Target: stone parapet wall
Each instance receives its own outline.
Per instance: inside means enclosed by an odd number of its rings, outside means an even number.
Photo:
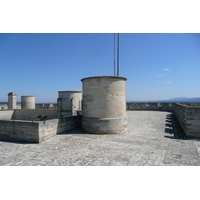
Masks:
[[[14,112],[16,110],[1,110],[0,113],[0,120],[11,120]]]
[[[178,120],[181,126],[188,138],[200,138],[200,107],[198,106],[189,106],[178,103],[132,103],[128,103],[126,104],[127,110],[146,110],[163,111],[174,112],[176,117]]]
[[[53,110],[57,110],[57,103],[52,103],[54,104],[50,103],[36,103],[35,105],[35,109],[46,109]],[[0,110],[4,110],[8,109],[8,104],[0,104]],[[21,109],[21,104],[19,103],[17,104],[16,105],[16,109]]]
[[[188,138],[200,138],[200,108],[199,106],[195,106],[193,107],[184,105],[177,103],[173,103],[173,110],[180,124]]]
[[[0,140],[13,141],[23,142],[34,143],[38,143],[58,134],[69,130],[81,125],[81,116],[72,116],[67,118],[62,120],[62,121],[58,119],[54,119],[42,121],[35,121],[15,120],[0,120]]]
[[[55,103],[36,103],[35,105],[35,109],[52,109],[53,111],[53,109],[57,110],[57,104]]]
[[[58,125],[58,129],[57,133],[60,134],[58,133],[62,133],[71,129],[81,126],[81,120],[82,116],[68,116],[68,117],[60,119]]]
[[[46,109],[42,110],[43,109],[39,110],[33,110],[29,109],[31,110],[22,109],[18,109],[14,110],[14,111],[13,115],[11,119],[18,120],[25,120],[38,121],[41,119],[37,118],[40,114],[42,117],[47,116],[48,119],[53,119],[58,118],[57,111],[58,110],[44,110]]]
[[[0,104],[0,110],[3,110],[8,109],[8,105],[6,104]]]
[[[38,122],[39,126],[39,141],[37,142],[41,142],[53,136],[56,136],[58,132],[58,129],[59,119],[54,119],[50,120],[42,121]]]
[[[82,109],[82,95],[81,91],[58,91],[57,106],[58,114],[59,118],[64,118],[69,116],[70,115],[75,116],[77,115],[77,111]]]
[[[1,110],[0,113],[0,120],[17,120],[34,121],[38,121],[41,119],[37,118],[40,114],[42,117],[47,115],[48,119],[53,119],[58,118],[57,111],[58,110],[32,110],[20,109],[17,109],[13,110]]]
[[[17,141],[21,142],[38,143],[44,140],[56,135],[58,130],[58,119],[52,119],[54,120],[38,121],[33,121],[13,120],[1,120],[0,123],[0,139],[5,140]]]
[[[172,104],[170,103],[126,103],[126,106],[127,110],[148,110],[163,111],[173,111]]]
[[[39,142],[39,124],[38,122],[22,121],[4,120],[0,120],[0,139],[7,140],[17,141],[24,142],[31,142],[35,143]]]

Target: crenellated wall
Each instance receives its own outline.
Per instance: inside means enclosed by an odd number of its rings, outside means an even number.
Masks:
[[[178,103],[132,103],[127,103],[127,110],[144,110],[163,111],[174,112],[174,113],[180,124],[185,133],[188,138],[200,138],[200,107],[198,106],[189,106]]]
[[[53,109],[57,110],[57,103],[36,103],[35,106],[36,109]]]
[[[44,109],[57,110],[57,103],[36,103],[35,105],[35,109]],[[8,109],[8,104],[0,104],[0,110],[4,110]],[[21,109],[21,104],[17,103],[19,104],[16,104],[16,109]]]
[[[39,142],[57,134],[61,133],[81,125],[81,116],[69,116],[59,119],[57,114],[57,110],[52,110],[48,109],[26,110],[22,109],[8,110],[0,110],[0,138],[6,138],[15,139],[19,141],[30,142]],[[127,110],[161,111],[165,111],[174,112],[175,115],[188,138],[200,138],[200,106],[189,106],[177,103],[126,103]],[[38,115],[47,116],[51,120],[42,121],[38,121],[41,120],[37,118]]]
[[[58,118],[57,111],[58,110],[49,110],[43,109],[33,110],[29,109],[31,110],[22,109],[18,109],[14,110],[14,111],[13,115],[11,119],[18,120],[23,120],[38,121],[41,119],[37,118],[40,114],[42,117],[47,116],[49,120],[50,119],[53,119]]]
[[[143,102],[145,103],[126,103],[127,110],[148,110],[163,111],[173,111],[172,104],[170,103],[147,103]]]
[[[173,111],[175,114],[180,124],[188,138],[200,138],[200,106],[189,106],[177,103],[173,103]]]

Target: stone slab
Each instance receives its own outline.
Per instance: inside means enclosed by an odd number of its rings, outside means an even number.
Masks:
[[[126,133],[114,135],[99,135],[86,133],[80,129],[75,129],[48,139],[39,144],[13,143],[0,141],[0,165],[5,166],[70,166],[200,166],[200,140],[186,139],[178,139],[174,137],[175,126],[172,126],[171,113],[169,112],[145,111],[127,111],[128,126],[128,130]],[[166,131],[168,127],[172,127],[170,132]]]

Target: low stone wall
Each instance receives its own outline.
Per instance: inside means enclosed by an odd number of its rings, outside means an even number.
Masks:
[[[58,130],[58,119],[51,119],[53,120],[39,121],[34,121],[12,120],[1,120],[0,123],[0,139],[4,140],[17,141],[21,142],[38,143],[48,138],[56,135]]]
[[[38,122],[22,121],[4,120],[0,120],[0,139],[5,140],[17,141],[24,142],[31,142],[35,143],[39,142],[39,124]]]
[[[57,110],[57,104],[55,103],[36,103],[35,106],[36,109],[48,109]]]
[[[0,104],[0,110],[3,110],[8,109],[8,105],[6,104]]]
[[[58,118],[63,119],[61,118],[65,118],[71,116],[72,116],[72,111],[70,110],[62,110],[62,111],[58,109]]]
[[[189,106],[177,103],[131,103],[127,103],[127,110],[146,110],[163,111],[174,112],[180,124],[188,138],[200,138],[200,107],[196,106]]]
[[[35,105],[35,109],[44,109],[57,110],[57,103],[36,103]],[[0,104],[0,110],[3,110],[8,109],[8,104]],[[21,104],[19,103],[17,104],[16,105],[16,109],[21,109]]]
[[[10,120],[12,118],[14,111],[15,110],[1,110],[0,113],[0,120]]]
[[[200,138],[200,107],[198,106],[193,106],[195,107],[183,105],[178,103],[173,103],[173,110],[180,124],[188,138]]]
[[[31,110],[25,109],[18,109],[20,110],[15,109],[13,114],[12,119],[17,120],[27,120],[38,121],[41,119],[37,118],[40,114],[43,118],[43,116],[47,116],[49,120],[50,118],[53,119],[58,118],[57,111],[58,110],[39,110],[29,109]]]
[[[70,117],[63,118],[59,120],[58,127],[58,134],[66,131],[77,127],[80,126],[81,126],[81,122],[82,116],[68,116]]]
[[[58,133],[59,119],[54,119],[50,120],[42,121],[38,122],[39,126],[39,141],[37,142],[41,142],[53,136],[56,136]]]
[[[42,121],[35,121],[15,120],[0,120],[0,139],[3,140],[14,141],[23,142],[34,143],[38,143],[58,134],[69,130],[81,125],[81,116],[72,116],[61,120],[57,119],[54,119]]]
[[[127,110],[148,110],[163,111],[173,111],[172,104],[170,103],[127,103],[126,106]]]
[[[13,110],[1,110],[0,113],[0,120],[23,120],[34,121],[38,121],[41,119],[37,118],[40,114],[42,117],[47,115],[48,119],[53,119],[58,118],[57,110],[37,110],[29,109],[31,110],[25,109],[17,109]]]

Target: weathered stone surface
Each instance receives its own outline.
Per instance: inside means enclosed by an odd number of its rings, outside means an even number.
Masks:
[[[20,121],[4,120],[0,120],[0,138],[6,140],[11,140],[23,142],[35,142],[35,143],[39,142],[39,123],[35,122],[25,121]]]
[[[81,125],[81,116],[72,116],[61,120],[57,119],[54,119],[42,121],[37,121],[17,120],[0,120],[0,139],[5,140],[13,141],[34,143],[38,143],[58,134],[63,132],[74,128]]]
[[[0,113],[0,120],[25,120],[34,121],[38,121],[41,119],[37,118],[40,114],[42,116],[46,116],[51,119],[58,118],[57,111],[55,110],[41,110],[43,109],[38,110],[30,109],[31,110],[21,109],[17,109],[13,110],[1,110]]]
[[[57,134],[62,133],[68,130],[75,128],[79,126],[81,126],[81,120],[82,116],[68,116],[68,117],[60,119],[59,118]]]
[[[83,117],[82,120],[82,129],[87,132],[91,133],[104,134],[118,134],[123,133],[127,131],[127,118],[91,118]]]
[[[126,117],[126,103],[125,99],[126,93],[126,78],[122,77],[112,76],[99,76],[95,77],[90,77],[82,79],[83,95],[83,117],[106,118],[117,118]]]
[[[15,110],[1,110],[0,113],[0,120],[10,120],[12,117]]]
[[[162,111],[171,111],[169,112],[173,111],[172,105],[169,103],[148,103],[148,104],[144,102],[142,103],[126,103],[127,107],[127,110],[147,110]]]
[[[0,110],[4,110],[8,109],[8,105],[6,104],[0,104]]]
[[[14,111],[13,115],[11,119],[18,120],[29,120],[38,121],[41,119],[37,118],[40,114],[42,117],[47,116],[49,120],[50,118],[53,119],[58,118],[57,111],[58,110],[51,110],[43,109],[45,110],[39,109],[40,110],[30,109],[18,109],[14,110]],[[1,116],[1,111],[0,114]]]
[[[175,132],[175,128],[171,119],[171,113],[167,112],[145,111],[127,111],[128,123],[128,131],[122,134],[112,135],[107,134],[103,135],[89,134],[79,129],[75,129],[56,136],[37,144],[28,144],[12,143],[0,141],[0,165],[23,166],[31,165],[32,166],[54,165],[61,166],[89,166],[143,166],[182,166],[200,166],[200,140],[196,140],[178,139],[174,136]],[[166,131],[170,129],[170,132]]]
[[[184,131],[187,136],[193,138],[200,138],[200,107],[193,107],[180,104],[176,103],[174,104],[173,105],[173,109],[176,116]]]
[[[36,103],[35,106],[36,109],[46,109],[57,110],[57,103]]]
[[[77,115],[77,111],[82,109],[82,92],[80,91],[58,91],[58,97],[57,101],[58,107],[58,112],[59,118],[62,118],[73,115],[73,116]]]
[[[83,130],[87,131],[91,133],[111,134],[118,133],[123,133],[127,130],[126,109],[126,102],[125,98],[126,94],[126,78],[122,77],[114,76],[98,76],[94,77],[90,77],[82,79],[83,85],[82,83],[83,89],[83,109],[82,114],[83,112],[82,124]]]
[[[16,98],[17,94],[14,92],[10,92],[8,95],[8,109],[16,109]]]
[[[21,108],[24,109],[35,109],[35,96],[21,96]]]

